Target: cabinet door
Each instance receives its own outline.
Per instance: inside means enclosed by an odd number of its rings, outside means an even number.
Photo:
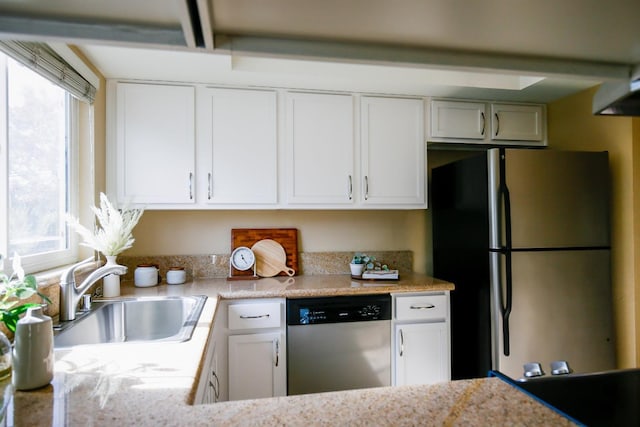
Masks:
[[[389,98],[375,97],[362,97],[361,102],[361,133],[362,203],[366,205],[391,205],[426,208],[425,174],[426,148],[424,137],[424,102],[420,99]]]
[[[450,357],[447,322],[438,322],[436,323],[404,324],[395,325],[395,334],[394,338],[395,350],[394,365],[395,380],[394,385],[418,384],[429,384],[450,380]]]
[[[287,108],[286,113],[286,133],[287,202],[291,204],[353,204],[354,176],[354,112],[352,95],[345,95],[298,93],[288,93],[286,97]]]
[[[218,367],[218,362],[216,344],[216,340],[210,342],[203,358],[203,368],[196,393],[195,402],[197,404],[208,404],[215,403],[219,400],[220,392],[220,387]]]
[[[116,183],[118,201],[136,204],[152,204],[157,203],[186,204],[195,203],[194,191],[195,155],[194,110],[195,95],[193,87],[145,84],[119,83],[116,92]]]
[[[532,141],[543,141],[544,137],[544,108],[540,105],[523,105],[501,104],[491,104],[492,124],[492,132],[491,136],[492,140],[509,140]]]
[[[278,332],[273,333],[238,335],[229,336],[228,341],[229,385],[228,383],[229,400],[236,400],[280,396],[286,395],[286,361],[284,356],[285,348],[282,333]]]
[[[476,139],[480,140],[484,139],[488,131],[489,124],[486,116],[486,103],[454,101],[445,101],[435,100],[431,102],[431,111],[430,136],[437,138],[447,138]]]
[[[216,204],[277,204],[277,140],[276,93],[272,91],[219,88],[205,88],[199,103],[199,112],[201,119],[199,126],[199,135],[208,154],[209,161],[200,177],[202,197],[209,203]]]

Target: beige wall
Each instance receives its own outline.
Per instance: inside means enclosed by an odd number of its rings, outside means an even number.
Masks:
[[[622,368],[639,366],[638,341],[639,321],[636,315],[639,306],[636,277],[640,278],[636,271],[635,260],[640,242],[640,231],[635,206],[640,206],[637,191],[638,176],[640,165],[640,157],[639,148],[634,149],[634,134],[638,139],[638,119],[623,117],[610,117],[592,116],[591,111],[592,98],[596,89],[591,89],[555,102],[548,106],[548,129],[550,148],[603,151],[609,152],[612,187],[611,212],[612,278],[615,325],[616,329],[618,366]]]
[[[133,255],[208,254],[230,253],[231,228],[282,227],[298,228],[300,250],[306,252],[340,251],[409,250],[414,251],[414,270],[425,272],[427,261],[425,242],[426,219],[424,210],[397,211],[299,211],[280,210],[276,211],[146,211],[134,232],[135,244],[126,254]]]

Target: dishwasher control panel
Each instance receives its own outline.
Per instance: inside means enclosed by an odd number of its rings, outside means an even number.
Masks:
[[[305,325],[329,323],[356,322],[379,320],[389,320],[391,316],[391,297],[387,294],[380,295],[368,295],[291,299],[287,299],[287,325]]]

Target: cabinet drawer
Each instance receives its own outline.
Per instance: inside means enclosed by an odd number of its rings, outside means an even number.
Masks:
[[[228,311],[228,321],[229,329],[233,330],[244,329],[269,328],[276,328],[281,326],[281,303],[277,302],[264,302],[266,303],[244,304],[234,304],[229,306]]]
[[[396,320],[432,319],[446,319],[448,311],[447,304],[448,300],[446,295],[419,295],[417,296],[396,297]]]

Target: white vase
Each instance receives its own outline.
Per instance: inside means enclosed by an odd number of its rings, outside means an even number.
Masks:
[[[352,276],[361,276],[363,272],[365,265],[366,264],[355,264],[351,263],[350,265],[351,273]]]
[[[120,275],[115,274],[111,274],[103,277],[103,297],[116,297],[120,295]],[[117,264],[116,259],[117,256],[110,255],[106,255],[105,257],[107,261],[105,265],[112,265]]]
[[[53,378],[54,359],[52,319],[48,316],[44,315],[41,307],[30,307],[24,317],[17,322],[15,334],[13,354],[13,373],[12,380],[14,387],[18,390],[29,390],[42,387],[50,383]]]

